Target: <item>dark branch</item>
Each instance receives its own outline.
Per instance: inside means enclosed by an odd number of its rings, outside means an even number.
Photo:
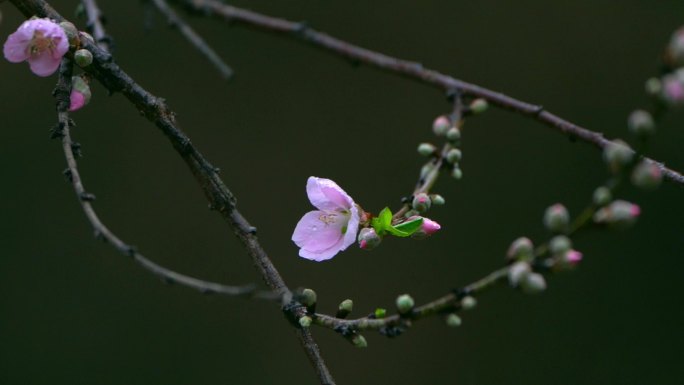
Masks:
[[[466,96],[482,98],[501,108],[517,112],[534,119],[565,134],[591,144],[601,149],[611,142],[600,133],[592,131],[570,122],[545,110],[542,106],[525,102],[495,91],[445,75],[435,70],[426,68],[420,63],[403,60],[354,45],[308,27],[304,24],[261,14],[256,12],[224,4],[217,0],[184,0],[185,5],[195,12],[212,15],[232,23],[241,23],[297,39],[347,58],[357,63],[364,63],[388,72],[407,77],[448,91],[456,89]],[[684,186],[684,177],[681,173],[666,167],[663,163],[644,158],[657,164],[666,179]]]
[[[81,179],[74,151],[74,143],[71,138],[70,129],[73,125],[68,115],[69,99],[71,84],[72,62],[70,58],[64,58],[59,70],[59,77],[55,93],[57,101],[58,124],[52,136],[61,137],[62,145],[68,168],[65,172],[72,184],[81,206],[97,237],[105,240],[122,254],[131,257],[144,268],[162,279],[165,283],[176,283],[199,291],[208,294],[219,294],[233,296],[247,296],[259,298],[275,299],[279,298],[271,292],[256,292],[254,285],[238,286],[230,286],[198,279],[181,274],[159,265],[137,252],[135,248],[120,239],[103,224],[97,215],[91,203],[94,198],[92,194],[87,193]]]
[[[205,42],[203,38],[192,29],[183,19],[179,17],[173,9],[171,9],[165,0],[151,0],[159,11],[166,17],[170,26],[178,28],[181,34],[203,55],[211,62],[225,79],[230,79],[233,75],[233,71],[209,45]]]
[[[87,18],[86,30],[91,33],[97,44],[104,50],[111,53],[113,44],[110,36],[106,34],[104,27],[104,17],[95,0],[82,0],[81,2],[84,8]]]

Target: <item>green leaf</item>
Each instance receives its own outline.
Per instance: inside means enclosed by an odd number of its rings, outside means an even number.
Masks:
[[[371,225],[375,230],[378,235],[383,235],[388,232],[392,233],[393,228],[391,224],[392,218],[392,214],[391,210],[386,206],[379,214],[379,215],[371,220]]]
[[[407,236],[411,235],[417,231],[421,228],[423,222],[423,218],[418,218],[413,220],[405,222],[404,222],[393,227],[395,229],[408,234]]]

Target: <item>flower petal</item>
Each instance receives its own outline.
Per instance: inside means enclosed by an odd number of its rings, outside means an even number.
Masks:
[[[320,210],[327,211],[349,210],[354,204],[353,199],[333,181],[329,179],[313,177],[312,175],[307,182],[307,194],[312,205]]]
[[[292,238],[296,245],[305,250],[316,253],[329,249],[343,238],[342,228],[346,226],[348,221],[348,217],[334,213],[328,213],[321,211],[311,211],[304,215],[298,223],[293,233]]]
[[[68,110],[70,112],[76,111],[84,106],[86,102],[86,99],[84,95],[76,90],[72,90],[70,96],[70,106]]]
[[[20,27],[17,31],[9,35],[3,47],[3,54],[7,60],[14,63],[18,63],[27,60],[29,56],[28,53],[28,45],[29,45],[33,34],[33,30],[29,31],[25,28]]]
[[[322,251],[316,252],[310,251],[303,248],[299,250],[299,255],[304,258],[311,260],[318,261],[322,261],[330,259],[334,257],[341,250],[342,242],[342,238],[340,238],[339,242],[327,249]]]
[[[37,55],[32,56],[28,59],[31,71],[35,74],[42,77],[50,76],[56,71],[60,64],[61,58],[54,58],[49,50],[47,50],[42,52]]]
[[[358,229],[360,221],[360,217],[357,206],[353,205],[350,210],[351,214],[350,218],[347,224],[347,228],[344,236],[343,243],[340,250],[344,250],[348,247],[356,242],[357,238]]]

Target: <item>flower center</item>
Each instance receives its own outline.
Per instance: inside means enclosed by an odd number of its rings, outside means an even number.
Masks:
[[[35,31],[33,38],[29,47],[29,51],[30,55],[35,56],[40,54],[46,50],[51,50],[54,48],[54,44],[52,40],[44,36],[43,31]]]
[[[336,222],[336,215],[334,214],[322,214],[319,216],[319,220],[325,224],[327,226]]]

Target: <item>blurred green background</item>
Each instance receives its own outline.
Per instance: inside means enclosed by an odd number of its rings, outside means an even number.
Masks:
[[[439,90],[363,66],[356,68],[337,57],[279,36],[196,16],[188,20],[237,72],[233,82],[225,82],[187,42],[155,15],[152,31],[145,31],[146,10],[139,2],[100,1],[116,44],[115,60],[143,86],[168,100],[184,130],[215,165],[238,198],[241,212],[259,229],[260,240],[291,287],[313,287],[318,293],[320,311],[332,313],[342,299],[353,298],[357,317],[392,304],[396,295],[409,292],[420,304],[474,280],[502,265],[504,252],[513,239],[524,234],[539,242],[547,237],[540,220],[545,207],[560,200],[576,214],[607,175],[599,151],[515,114],[495,110],[467,121],[463,141],[463,181],[442,178],[434,189],[447,198],[447,205],[430,213],[444,229],[426,242],[392,239],[370,254],[353,247],[326,263],[300,259],[290,236],[296,222],[310,207],[304,191],[308,175],[332,178],[369,211],[398,206],[400,197],[410,192],[423,160],[414,152],[418,142],[434,140],[430,127],[434,117],[450,109]],[[186,288],[167,286],[95,238],[61,172],[66,167],[59,143],[48,139],[48,130],[56,121],[51,93],[56,78],[41,79],[32,75],[25,64],[15,65],[0,61],[2,83],[0,165],[3,183],[0,204],[0,384],[314,384],[317,380],[290,327],[272,303],[201,295]],[[313,329],[328,364],[339,384],[681,384],[682,329],[684,190],[666,182],[657,193],[628,192],[623,196],[642,205],[642,221],[630,232],[592,232],[575,239],[585,258],[577,272],[550,277],[547,293],[530,297],[502,286],[483,295],[476,310],[463,314],[463,327],[450,330],[437,318],[420,322],[397,340],[367,332],[368,349],[357,350],[329,329]],[[657,73],[660,53],[673,30],[684,23],[684,3],[678,0],[450,1],[242,1],[231,3],[268,14],[309,22],[313,27],[362,46],[407,59],[544,106],[551,111],[610,137],[626,136],[625,118],[633,108],[647,105],[642,82]],[[83,145],[82,174],[87,190],[97,195],[96,208],[109,227],[151,259],[171,268],[201,278],[235,284],[261,281],[244,251],[217,214],[209,211],[201,191],[165,138],[119,95],[110,96],[96,84],[90,106],[72,115],[78,124],[73,137]],[[677,169],[684,170],[684,112],[669,113],[648,153]],[[23,19],[10,3],[3,2],[0,35],[10,34]],[[77,1],[51,2],[64,16],[72,17]],[[392,160],[378,163],[377,152]]]

